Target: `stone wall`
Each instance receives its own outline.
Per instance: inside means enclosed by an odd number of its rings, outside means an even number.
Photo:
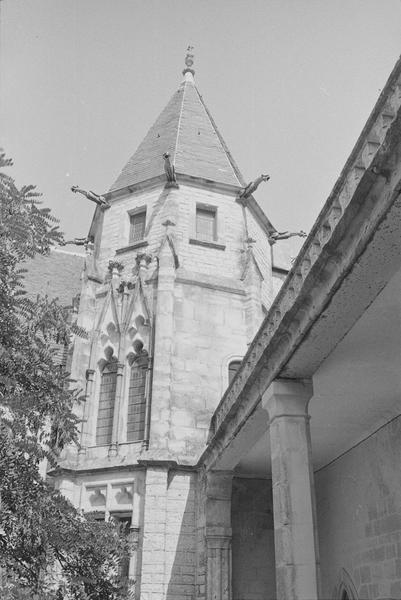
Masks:
[[[141,581],[140,596],[141,600],[193,600],[195,592],[196,550],[195,503],[196,473],[169,470],[164,468],[148,467],[146,475],[145,502],[144,514]]]
[[[401,488],[400,467],[401,445],[401,418],[400,416],[315,475],[323,598],[332,598],[344,577],[354,584],[360,599],[382,600],[401,598]]]
[[[273,515],[271,481],[256,479],[234,478],[232,492],[232,529],[233,533],[232,544],[233,600],[272,600],[276,597],[275,590],[275,565],[274,542]]]
[[[175,289],[174,318],[174,337],[172,347],[171,365],[170,412],[159,416],[163,421],[169,423],[167,436],[169,451],[196,461],[206,442],[212,414],[220,399],[227,381],[228,363],[232,355],[243,356],[247,351],[243,304],[243,296],[195,285],[178,284]],[[152,409],[152,418],[155,423],[158,398],[154,398]],[[156,435],[157,430],[155,426],[151,433],[153,446],[157,444]],[[154,384],[160,374],[154,372]],[[166,437],[158,441],[163,444]]]

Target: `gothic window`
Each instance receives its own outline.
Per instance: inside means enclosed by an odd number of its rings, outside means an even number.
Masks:
[[[113,420],[117,373],[117,362],[110,362],[104,368],[101,377],[98,412],[96,434],[96,445],[107,445],[111,443]]]
[[[137,242],[143,240],[145,232],[146,214],[146,210],[140,211],[130,215],[130,242],[132,243]]]
[[[229,385],[230,385],[235,375],[240,367],[242,361],[238,360],[234,360],[229,363],[228,368],[228,381]]]
[[[145,432],[145,423],[146,401],[145,393],[146,383],[146,376],[148,364],[148,357],[146,352],[135,359],[131,366],[131,370],[128,395],[127,437],[127,442],[143,441]]]
[[[355,587],[351,578],[348,573],[345,569],[341,569],[340,576],[339,574],[340,583],[334,596],[340,600],[357,600],[358,596]]]
[[[198,206],[196,210],[196,237],[198,240],[211,242],[215,241],[217,237],[216,222],[216,210],[212,207],[209,208],[201,206]]]

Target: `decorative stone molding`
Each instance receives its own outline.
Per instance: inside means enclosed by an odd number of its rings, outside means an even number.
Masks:
[[[112,275],[116,274],[119,275],[122,271],[124,268],[124,264],[119,261],[114,260],[110,260],[108,265],[108,269]]]
[[[331,277],[343,273],[361,239],[350,240],[350,246],[346,255],[338,255],[335,250],[344,228],[343,222],[345,218],[349,222],[377,182],[386,183],[386,162],[390,157],[392,147],[400,129],[401,118],[399,112],[401,101],[399,92],[401,71],[401,60],[396,66],[375,107],[331,194],[317,220],[257,335],[250,346],[241,367],[217,408],[212,419],[212,430],[215,435],[231,411],[234,411],[240,397],[255,377],[256,367],[261,364],[266,347],[275,339],[275,348],[269,352],[269,372],[273,378],[280,367],[274,356],[279,354],[298,336],[315,301],[313,297],[314,277],[325,278],[325,272]],[[376,208],[376,213],[387,210],[384,205]],[[373,209],[373,204],[368,206],[365,201],[364,210]],[[349,210],[351,200],[358,208]],[[368,142],[372,140],[379,140],[379,145]],[[300,298],[301,287],[304,293]],[[386,127],[382,127],[385,119]],[[268,369],[264,364],[263,370]],[[389,112],[389,105],[393,112]],[[321,268],[325,263],[325,270]]]
[[[214,242],[210,242],[193,238],[189,238],[189,243],[193,245],[197,245],[210,248],[224,251],[227,247],[223,244],[221,244]]]
[[[340,572],[338,576],[338,580],[339,582],[334,592],[333,597],[336,600],[342,600],[346,593],[348,600],[358,600],[358,596],[356,588],[350,576],[347,571],[343,568]]]
[[[149,245],[148,241],[144,240],[142,240],[120,248],[119,247],[116,251],[116,255],[121,254],[140,248],[145,247]]]

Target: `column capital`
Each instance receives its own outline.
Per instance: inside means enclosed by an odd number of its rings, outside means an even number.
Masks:
[[[208,471],[206,474],[206,496],[211,499],[218,500],[227,500],[231,501],[233,471]]]
[[[309,401],[313,395],[313,388],[311,380],[307,379],[298,380],[286,379],[275,379],[267,389],[262,397],[262,405],[268,412],[270,423],[275,419],[279,417],[309,417],[307,410]]]
[[[212,548],[219,549],[225,548],[229,549],[231,546],[232,535],[232,531],[231,527],[209,527],[211,526],[205,528],[205,536],[208,548]]]

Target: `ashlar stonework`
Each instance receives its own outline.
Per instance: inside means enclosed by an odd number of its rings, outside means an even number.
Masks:
[[[128,518],[134,542],[129,568],[137,600],[312,600],[353,598],[383,600],[401,597],[401,492],[399,474],[401,239],[401,66],[398,62],[331,194],[294,263],[283,264],[282,240],[249,191],[195,84],[191,54],[180,86],[96,210],[89,234],[78,303],[72,303],[74,318],[88,333],[87,339],[76,337],[69,353],[69,369],[87,396],[82,408],[81,449],[65,449],[57,472],[49,473],[65,496],[84,511],[97,511],[99,518]]]

